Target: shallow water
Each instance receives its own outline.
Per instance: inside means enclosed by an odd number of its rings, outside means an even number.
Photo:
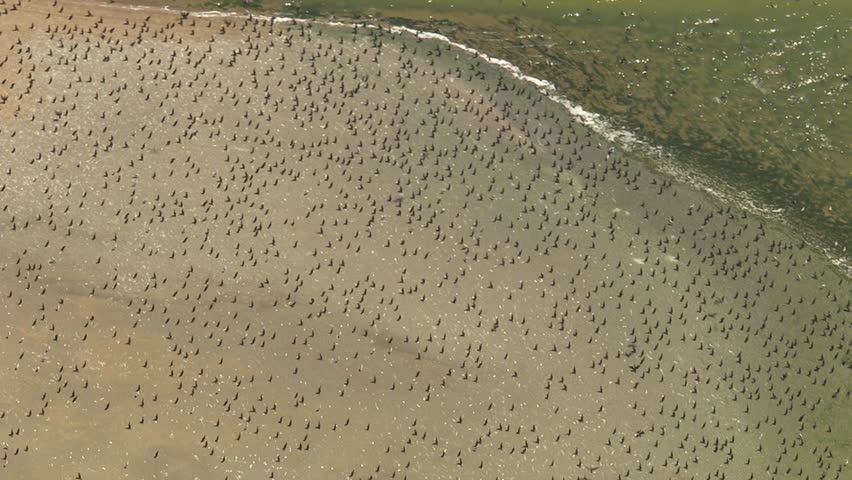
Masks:
[[[695,2],[573,1],[455,1],[403,0],[388,3],[358,0],[288,2],[183,2],[198,7],[260,7],[288,14],[378,18],[439,33],[522,67],[524,73],[554,82],[563,95],[587,109],[605,115],[613,125],[631,130],[651,144],[671,152],[674,165],[708,175],[713,188],[741,192],[765,209],[793,223],[804,234],[843,258],[852,245],[852,161],[847,153],[852,142],[849,109],[849,85],[852,50],[849,37],[852,6],[843,2],[800,2],[716,1],[710,6]]]

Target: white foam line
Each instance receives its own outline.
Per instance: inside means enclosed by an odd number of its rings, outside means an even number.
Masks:
[[[681,182],[688,184],[706,192],[724,203],[733,204],[746,211],[787,224],[781,208],[760,204],[743,191],[735,189],[722,181],[698,172],[687,169],[671,160],[672,156],[661,147],[652,145],[640,139],[631,132],[613,127],[603,116],[586,110],[581,106],[558,94],[556,87],[552,82],[524,74],[520,68],[508,61],[491,56],[464,44],[456,42],[441,34],[421,31],[402,26],[390,26],[390,33],[409,34],[419,38],[436,40],[473,55],[506,71],[514,78],[534,85],[540,93],[562,106],[583,125],[602,137],[628,151],[636,150],[657,158],[656,166],[659,170]],[[277,17],[231,12],[206,11],[202,12],[189,12],[189,16],[205,18],[215,17],[252,18],[274,22],[307,23],[339,27],[360,28],[381,28],[380,26],[368,23],[345,23],[345,22],[287,17]],[[845,271],[847,275],[852,275],[852,264],[846,259],[834,256],[827,249],[813,243],[809,242],[824,253],[833,264]],[[175,13],[167,7],[132,6],[126,8],[137,9],[157,9]]]
[[[562,105],[584,125],[599,135],[610,141],[621,143],[623,147],[630,149],[643,144],[635,135],[628,131],[615,129],[598,114],[587,111],[583,107],[556,93],[556,87],[552,82],[524,74],[519,67],[505,60],[493,57],[471,47],[454,41],[443,35],[430,32],[422,32],[406,27],[394,27],[390,30],[395,33],[409,33],[418,37],[437,40],[474,55],[483,60],[500,67],[511,74],[515,78],[535,85],[540,92],[552,100]]]
[[[610,141],[617,142],[629,149],[641,145],[651,148],[629,131],[612,128],[610,124],[598,114],[590,112],[566,98],[557,94],[555,85],[551,82],[524,74],[519,67],[505,60],[493,57],[466,45],[456,42],[445,36],[437,33],[421,31],[401,26],[390,26],[391,33],[401,33],[410,34],[420,38],[436,40],[476,56],[507,71],[515,78],[535,85],[540,92],[552,100],[562,105],[585,126]],[[348,23],[336,21],[326,21],[288,17],[277,17],[249,14],[239,14],[235,12],[207,11],[188,12],[191,17],[206,18],[214,18],[218,17],[231,18],[254,18],[279,23],[285,22],[296,23],[314,23],[323,25],[343,27],[380,28],[379,26],[367,23]],[[163,10],[175,13],[167,7],[129,6],[127,8],[135,10]]]

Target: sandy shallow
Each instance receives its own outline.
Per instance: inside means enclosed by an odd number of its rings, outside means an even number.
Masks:
[[[1,478],[363,478],[589,478],[843,478],[852,449],[849,416],[850,359],[849,282],[784,232],[661,176],[584,129],[559,106],[495,67],[438,42],[372,29],[189,16],[84,3],[35,1],[0,5],[0,373]]]

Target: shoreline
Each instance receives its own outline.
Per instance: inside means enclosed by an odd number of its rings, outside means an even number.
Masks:
[[[472,53],[412,32],[246,16],[106,9],[80,4],[31,4],[0,22],[8,46],[32,81],[7,108],[0,140],[12,163],[0,173],[4,246],[0,251],[0,315],[6,328],[0,374],[11,385],[0,427],[24,432],[5,440],[12,477],[50,476],[54,469],[150,478],[165,475],[206,478],[254,476],[377,478],[432,478],[589,476],[692,474],[795,468],[827,473],[844,469],[805,455],[814,448],[847,458],[849,425],[830,420],[848,404],[848,279],[781,227],[654,169],[640,151],[632,153],[600,135],[530,82]],[[52,14],[46,28],[26,27]],[[798,427],[802,442],[787,445]]]
[[[835,252],[830,245],[798,229],[794,222],[787,216],[784,209],[760,202],[746,191],[734,187],[718,176],[679,164],[673,160],[674,156],[663,147],[649,143],[632,132],[614,127],[609,121],[600,114],[586,110],[583,106],[559,94],[553,82],[525,74],[521,68],[506,60],[494,57],[467,45],[457,42],[442,34],[388,24],[382,25],[380,17],[359,23],[350,18],[335,20],[323,17],[313,17],[305,18],[267,15],[262,13],[208,10],[178,10],[165,6],[103,4],[99,2],[83,1],[99,5],[136,10],[153,10],[173,13],[188,12],[189,16],[199,18],[255,18],[280,23],[286,22],[311,23],[333,26],[388,29],[391,33],[415,35],[415,37],[435,40],[466,52],[502,69],[518,80],[534,85],[539,92],[563,107],[582,124],[605,139],[618,145],[627,152],[635,153],[646,158],[637,158],[656,171],[706,193],[717,201],[727,205],[731,205],[766,220],[782,226],[789,235],[803,241],[811,248],[823,255],[830,264],[848,278],[852,278],[852,257]]]

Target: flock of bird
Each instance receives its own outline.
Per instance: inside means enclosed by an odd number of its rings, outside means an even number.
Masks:
[[[440,42],[382,28],[122,8],[91,3],[0,0],[0,436],[0,478],[409,479],[847,479],[850,447],[850,291],[848,279],[790,233],[657,174],[644,160],[594,135],[529,85],[471,54]]]

